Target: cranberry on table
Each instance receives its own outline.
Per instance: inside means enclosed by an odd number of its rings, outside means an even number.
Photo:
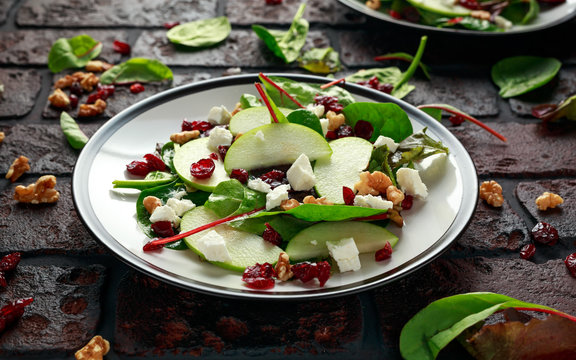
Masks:
[[[33,302],[33,298],[24,298],[12,302],[0,308],[0,334],[9,326],[13,323],[17,321],[24,313],[24,308],[28,305]]]
[[[77,95],[73,94],[71,94],[69,95],[70,103],[70,108],[74,109],[75,108],[78,106],[79,99]]]
[[[532,244],[528,244],[522,247],[520,251],[520,257],[523,259],[527,260],[531,258],[535,255],[536,249],[535,245],[531,243]]]
[[[123,55],[129,55],[131,51],[131,49],[130,45],[124,42],[118,41],[120,40],[115,40],[113,43],[113,49],[114,51]]]
[[[451,115],[448,120],[455,126],[458,126],[465,122],[465,118],[459,115]]]
[[[536,241],[543,244],[552,246],[556,244],[559,238],[558,232],[554,227],[547,223],[543,222],[539,222],[539,223],[535,225],[531,232],[534,239]]]
[[[214,161],[210,158],[205,158],[207,159],[202,159],[195,163],[191,164],[191,175],[196,178],[201,179],[206,179],[211,177],[215,169],[215,165]]]
[[[568,255],[565,260],[565,264],[571,275],[572,276],[576,278],[576,253],[571,253],[573,254]]]
[[[180,25],[180,22],[176,21],[174,22],[167,22],[163,24],[164,28],[167,30],[169,30],[176,26]]]
[[[130,86],[130,92],[134,94],[136,94],[144,91],[145,89],[143,85],[139,83],[135,83]]]

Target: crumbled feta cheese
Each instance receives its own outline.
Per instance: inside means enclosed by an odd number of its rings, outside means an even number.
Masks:
[[[231,115],[224,105],[220,105],[222,106],[218,106],[212,107],[208,115],[207,120],[209,122],[213,124],[220,125],[224,125],[229,123],[231,118]]]
[[[412,169],[408,168],[402,168],[397,171],[397,180],[398,184],[403,191],[408,194],[421,198],[426,198],[428,193],[426,185],[422,181],[417,170]]]
[[[167,205],[163,205],[156,208],[151,215],[149,219],[153,223],[161,221],[169,221],[175,226],[173,227],[178,227],[181,219],[177,215],[173,208]]]
[[[353,238],[345,238],[335,241],[327,241],[326,243],[330,256],[337,262],[340,272],[353,271],[358,271],[361,267],[359,256],[359,252]]]
[[[216,151],[220,145],[228,146],[232,144],[233,136],[229,130],[222,127],[214,127],[210,132],[208,143],[209,148]]]
[[[386,200],[379,196],[374,196],[369,194],[367,195],[356,195],[354,199],[354,206],[366,207],[378,209],[389,209],[393,208],[393,202]]]
[[[494,19],[494,21],[497,26],[498,27],[506,30],[510,29],[513,25],[513,23],[505,18],[501,16],[496,16]]]
[[[173,193],[172,197],[179,200],[183,197],[187,195],[188,192],[184,190],[181,191]]]
[[[290,185],[280,185],[267,193],[266,198],[266,211],[277,207],[281,205],[282,201],[288,199],[288,190],[290,190]]]
[[[326,118],[322,118],[321,120],[320,118],[320,123],[324,137],[327,134],[330,121]]]
[[[194,244],[197,250],[201,252],[208,261],[226,262],[231,260],[231,257],[227,249],[225,239],[218,233],[214,230],[211,230],[203,236],[195,241]]]
[[[325,112],[325,108],[324,105],[318,104],[320,105],[309,104],[308,106],[307,104],[306,110],[308,110],[314,113],[318,118],[322,118],[323,117]]]
[[[289,182],[292,188],[297,191],[303,191],[311,189],[315,184],[316,180],[309,158],[305,154],[301,154],[288,170],[286,174]]]
[[[260,130],[259,131],[258,130],[254,136],[257,140],[258,139],[263,142],[264,140],[265,142],[265,137],[264,133]]]
[[[261,179],[259,178],[255,178],[257,179],[252,179],[248,181],[247,186],[250,189],[265,193],[270,193],[271,189],[270,185],[265,182]]]
[[[391,138],[380,135],[373,144],[375,149],[382,146],[387,145],[390,152],[395,152],[397,149],[399,144],[397,143]]]
[[[186,212],[192,209],[196,206],[191,200],[187,199],[182,200],[174,198],[171,198],[167,200],[166,205],[172,208],[177,216],[180,217]]]

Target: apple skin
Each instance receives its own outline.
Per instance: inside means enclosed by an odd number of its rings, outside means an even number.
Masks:
[[[243,134],[257,127],[272,123],[270,113],[267,107],[261,106],[263,107],[253,107],[240,111],[233,115],[229,125],[229,129],[232,134],[236,135],[239,133]],[[285,108],[278,108],[284,115],[288,115],[293,110]]]
[[[329,157],[333,154],[330,146],[323,136],[308,127],[297,124],[287,123],[272,123],[251,130],[239,137],[228,149],[224,163],[225,170],[229,173],[234,169],[240,168],[249,171],[254,169],[271,167],[281,165],[291,164],[302,154],[306,154],[311,161]]]

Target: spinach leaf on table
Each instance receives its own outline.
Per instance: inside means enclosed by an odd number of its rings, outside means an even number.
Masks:
[[[83,67],[91,60],[98,56],[102,49],[102,43],[95,40],[88,35],[81,35],[71,38],[60,38],[51,47],[48,57],[48,67],[54,74],[68,68],[78,68]]]
[[[554,58],[549,58],[533,56],[516,56],[503,59],[493,66],[491,72],[492,80],[500,89],[499,93],[503,98],[507,98],[520,95],[529,92],[546,84],[556,76],[561,67],[561,62]]]
[[[313,73],[322,74],[327,74],[334,73],[340,70],[341,66],[338,53],[333,48],[329,47],[327,48],[314,48],[304,53],[299,59],[299,66]]]
[[[182,24],[171,28],[166,34],[167,38],[173,43],[191,47],[206,47],[214,45],[226,39],[229,35],[231,31],[231,26],[227,17],[222,16],[214,18],[195,21]]]
[[[69,144],[75,149],[79,150],[83,148],[88,141],[88,137],[82,132],[77,123],[67,112],[62,112],[60,119],[60,125],[63,132]]]
[[[99,81],[103,84],[121,84],[137,82],[156,82],[173,79],[173,73],[169,68],[158,60],[142,58],[133,58],[125,62],[114,66],[102,74]]]
[[[359,102],[346,106],[343,110],[347,123],[353,128],[360,119],[371,123],[374,129],[372,136],[369,140],[373,142],[381,135],[389,137],[398,142],[402,141],[413,133],[413,127],[406,113],[397,105],[393,103],[383,103]]]

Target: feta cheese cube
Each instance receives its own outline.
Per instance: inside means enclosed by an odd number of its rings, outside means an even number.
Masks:
[[[225,240],[219,233],[214,230],[210,230],[210,231],[200,238],[194,241],[194,244],[197,250],[201,252],[208,261],[226,262],[231,260],[231,257],[227,249]]]
[[[180,217],[186,212],[192,209],[196,206],[191,200],[187,199],[180,200],[180,199],[175,198],[171,198],[167,200],[166,205],[172,208],[177,216]]]
[[[359,256],[359,252],[353,238],[345,238],[335,241],[327,241],[326,243],[330,256],[337,262],[340,272],[353,271],[358,271],[361,267]]]
[[[303,191],[311,189],[316,183],[316,179],[309,159],[305,154],[301,154],[298,158],[287,171],[287,178],[292,188],[297,191]]]
[[[320,123],[322,130],[324,136],[327,136],[326,135],[328,131],[329,123],[329,119],[325,118],[321,118],[323,119],[320,119]]]
[[[248,180],[247,187],[253,190],[265,193],[269,193],[271,190],[271,186],[259,178]]]
[[[440,178],[445,173],[445,169],[447,165],[447,154],[442,153],[440,154],[432,155],[415,164],[414,165],[415,170],[418,170],[421,180],[426,184],[431,185],[431,183]]]
[[[208,143],[208,147],[216,152],[218,150],[218,146],[222,145],[227,146],[231,145],[233,138],[232,133],[228,130],[222,127],[214,127],[210,132]]]
[[[231,115],[223,104],[222,106],[218,106],[212,107],[208,114],[207,121],[213,124],[218,125],[224,125],[229,123],[231,118]]]
[[[280,185],[267,193],[266,198],[266,210],[272,209],[281,205],[282,201],[288,199],[288,190],[290,190],[290,185]]]
[[[324,105],[319,105],[309,104],[308,106],[307,104],[306,110],[313,112],[318,118],[322,118],[323,117],[325,112],[325,108]]]
[[[415,196],[419,198],[426,198],[428,193],[426,185],[422,181],[417,170],[412,169],[408,168],[402,168],[397,171],[397,180],[398,184],[403,191],[408,194]]]
[[[378,209],[389,209],[393,208],[393,202],[386,200],[379,196],[374,196],[369,194],[367,195],[356,195],[354,199],[354,206],[366,207]]]
[[[169,221],[175,226],[173,227],[178,227],[181,219],[177,216],[173,208],[167,205],[163,205],[156,208],[151,215],[149,219],[153,223],[160,221]]]
[[[399,144],[397,143],[391,138],[380,135],[373,144],[374,148],[377,148],[382,146],[387,145],[390,152],[395,152],[397,149]]]

